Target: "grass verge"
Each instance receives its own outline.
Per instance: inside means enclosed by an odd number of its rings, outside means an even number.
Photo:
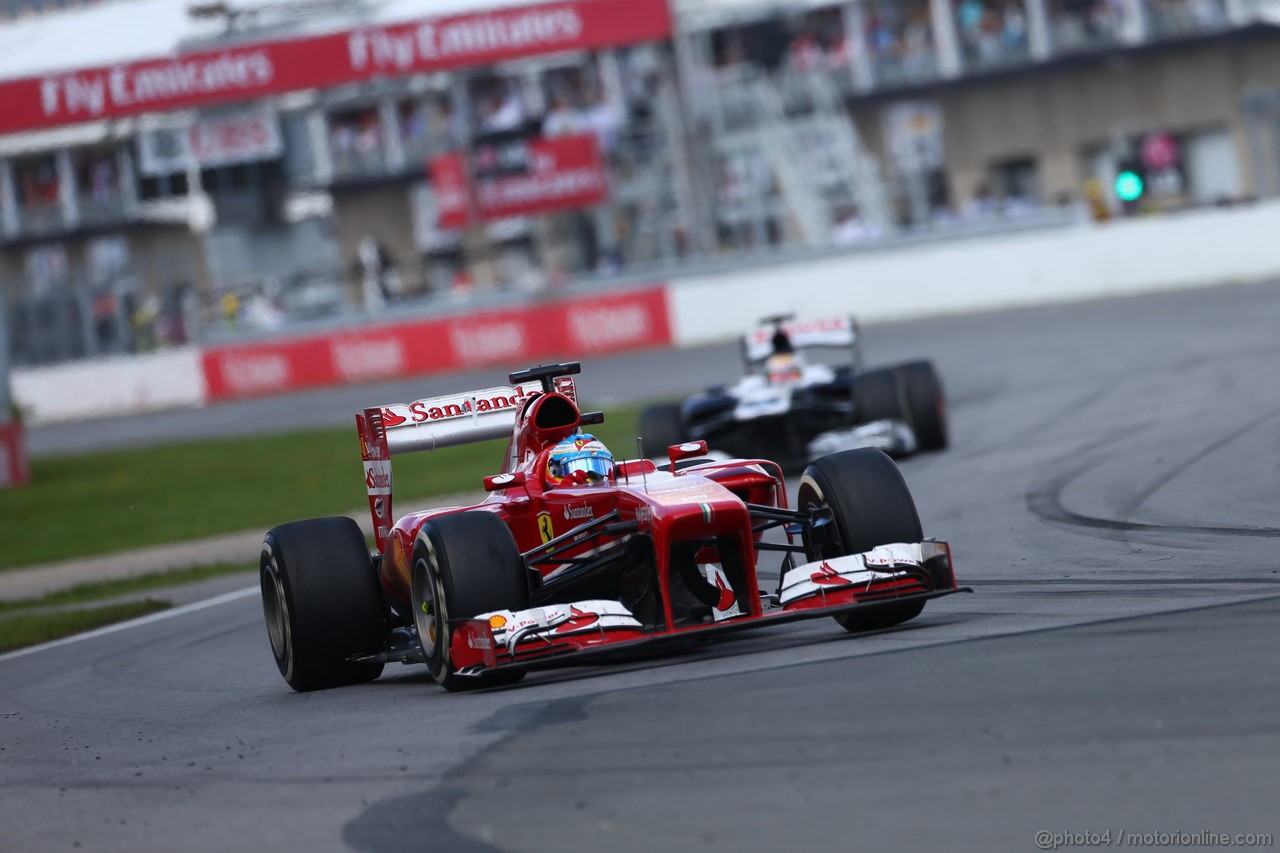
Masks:
[[[0,600],[0,616],[14,612],[39,608],[75,605],[197,582],[236,573],[246,573],[256,570],[256,566],[240,563],[223,563],[211,565],[153,573],[130,578],[82,583],[66,589],[49,593],[39,598],[7,600]]]
[[[167,609],[171,605],[167,602],[148,598],[140,601],[134,601],[91,608],[82,608],[50,612],[0,616],[0,653],[57,639]]]
[[[256,528],[264,529],[291,520],[347,512],[366,501],[354,422],[350,427],[187,443],[32,460],[32,483],[23,489],[0,491],[0,569],[114,552]],[[395,496],[399,505],[440,495],[480,489],[482,476],[499,472],[505,443],[497,441],[395,458]],[[591,429],[621,457],[633,457],[639,407],[611,410],[605,423]]]

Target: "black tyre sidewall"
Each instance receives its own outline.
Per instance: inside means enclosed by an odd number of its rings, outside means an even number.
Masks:
[[[646,407],[641,413],[638,425],[641,441],[641,452],[648,458],[662,458],[667,456],[669,446],[684,442],[685,434],[680,405],[674,404],[662,404]]]
[[[906,414],[897,376],[893,370],[888,368],[878,368],[855,375],[852,380],[852,394],[854,405],[854,417],[856,423],[866,423],[888,419],[897,420],[906,420]]]
[[[799,484],[797,507],[803,511],[807,504],[830,506],[845,554],[861,553],[883,544],[921,541],[923,533],[913,498],[896,464],[884,453],[875,449],[855,449],[819,458],[806,468]]]
[[[433,678],[449,691],[513,683],[523,677],[523,671],[504,671],[481,676],[458,676],[450,657],[451,632],[450,620],[464,619],[495,610],[521,610],[529,607],[528,577],[514,539],[502,518],[491,512],[471,511],[434,518],[425,523],[416,540],[412,557],[412,604],[419,633],[426,651],[426,638],[422,636],[429,618],[438,634],[433,649],[427,653],[427,666]],[[425,614],[423,593],[428,583],[431,587],[435,607],[430,615]]]
[[[347,517],[304,520],[272,529],[265,538],[260,559],[260,582],[269,636],[273,633],[273,598],[284,605],[285,637],[283,650],[272,643],[272,653],[281,674],[293,689],[302,692],[369,681],[382,674],[382,663],[354,663],[346,659],[353,655],[378,653],[384,649],[384,603],[365,540],[357,524]]]
[[[926,451],[945,449],[948,443],[948,430],[947,413],[944,390],[939,376],[932,362],[923,360],[900,365],[896,370],[900,378],[907,405],[908,421],[915,433],[919,450]]]
[[[878,449],[856,449],[817,459],[805,471],[800,481],[797,507],[802,510],[811,505],[830,505],[844,554],[861,553],[883,544],[922,541],[923,535],[918,514],[906,483],[895,463]],[[835,617],[836,622],[850,632],[884,629],[913,619],[923,611],[923,600],[866,605]],[[832,554],[811,554],[809,559],[836,556]]]

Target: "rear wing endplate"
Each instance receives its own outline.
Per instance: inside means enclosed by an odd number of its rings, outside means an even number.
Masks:
[[[356,414],[366,486],[378,553],[386,553],[390,529],[393,524],[391,457],[405,453],[431,450],[510,437],[517,415],[527,400],[544,391],[542,381],[531,381],[508,386],[499,386],[458,394],[427,398],[406,404],[393,404],[367,408]],[[554,390],[577,402],[576,386],[571,376],[554,377]]]

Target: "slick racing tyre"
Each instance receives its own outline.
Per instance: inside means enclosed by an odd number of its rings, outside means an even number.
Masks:
[[[915,433],[919,451],[929,451],[945,449],[948,444],[948,426],[946,402],[942,383],[932,362],[925,360],[920,360],[899,365],[893,369],[899,381],[906,404],[907,421]]]
[[[887,368],[877,368],[852,376],[852,391],[855,423],[859,424],[888,419],[897,420],[907,420],[897,374],[894,370]]]
[[[641,439],[641,452],[646,458],[657,459],[666,459],[670,445],[683,443],[685,434],[680,407],[676,404],[661,404],[647,407],[642,411],[639,420],[639,432]]]
[[[897,466],[887,455],[876,449],[854,449],[819,458],[805,469],[798,488],[797,508],[804,512],[829,506],[833,523],[810,533],[808,559],[814,561],[865,552],[884,544],[922,541],[923,533],[914,501]],[[924,601],[868,605],[833,618],[848,631],[861,631],[885,628],[913,619],[923,610]]]
[[[281,674],[293,689],[301,692],[371,681],[382,673],[383,663],[349,662],[351,656],[376,654],[384,650],[384,602],[365,539],[358,525],[350,518],[334,517],[295,522],[274,528],[265,537],[260,560],[260,579],[263,608],[272,651]]]
[[[495,610],[520,610],[529,608],[528,574],[512,534],[498,515],[482,511],[470,511],[433,518],[424,524],[413,549],[412,598],[416,628],[431,676],[447,690],[454,691],[512,684],[523,678],[523,670],[493,672],[477,676],[458,675],[450,656],[452,633],[450,620],[464,619]]]

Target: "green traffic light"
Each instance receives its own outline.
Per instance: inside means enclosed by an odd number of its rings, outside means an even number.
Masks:
[[[1115,179],[1115,192],[1120,201],[1129,202],[1135,201],[1141,197],[1145,188],[1142,178],[1133,171],[1123,171]]]

